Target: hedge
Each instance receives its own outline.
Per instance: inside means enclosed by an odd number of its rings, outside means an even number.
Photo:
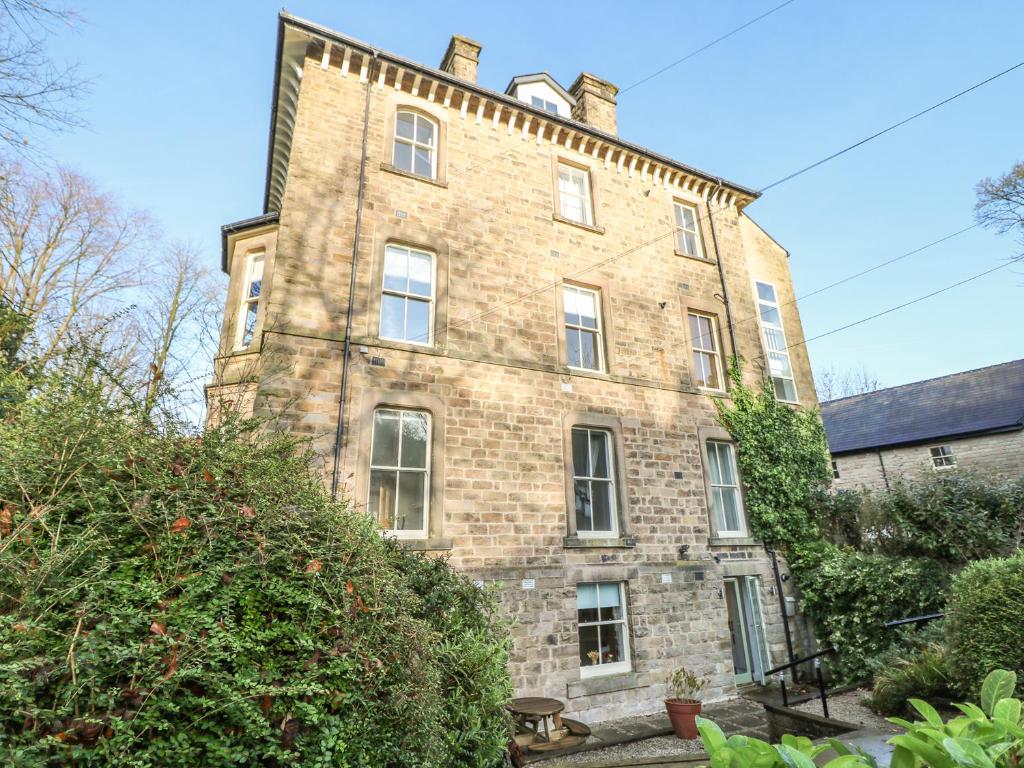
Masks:
[[[973,695],[988,672],[998,668],[1011,670],[1024,677],[1024,553],[1013,557],[989,559],[973,563],[956,576],[952,584],[946,619],[949,649],[949,662],[955,685],[963,695]]]
[[[941,610],[948,581],[946,571],[935,561],[923,558],[900,558],[862,553],[825,542],[794,547],[789,557],[790,567],[801,593],[804,610],[814,620],[820,638],[838,649],[840,658],[832,670],[839,679],[853,681],[865,680],[873,674],[871,661],[891,649],[899,639],[898,634],[882,627],[885,621]]]
[[[301,444],[235,423],[197,437],[151,426],[96,382],[52,378],[0,420],[0,659],[0,764],[20,766],[398,766],[487,766],[501,764],[508,735],[507,634],[496,619],[493,598],[442,562],[408,553],[382,538],[367,517],[330,502]]]

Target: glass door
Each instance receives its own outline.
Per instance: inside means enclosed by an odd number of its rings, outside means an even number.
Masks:
[[[725,595],[735,677],[735,683],[740,684],[750,683],[754,680],[751,665],[750,645],[747,628],[746,617],[743,595],[744,590],[739,579],[728,578],[723,581],[723,588]]]

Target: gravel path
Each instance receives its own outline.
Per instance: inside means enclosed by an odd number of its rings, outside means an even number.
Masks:
[[[901,730],[868,708],[864,702],[871,692],[866,689],[859,689],[834,696],[829,696],[827,700],[830,718],[856,724],[863,728],[881,729],[895,733]],[[794,709],[818,715],[823,715],[820,699],[815,699],[793,707]]]
[[[537,768],[560,768],[564,766],[578,766],[598,762],[638,758],[679,756],[703,752],[701,739],[686,741],[673,736],[656,737],[554,759],[540,763]]]

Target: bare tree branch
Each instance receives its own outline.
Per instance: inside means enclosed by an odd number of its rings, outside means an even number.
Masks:
[[[862,366],[858,368],[844,369],[837,368],[833,365],[828,368],[818,371],[815,376],[815,385],[820,403],[854,395],[867,393],[879,389],[883,386],[877,377],[869,372]]]

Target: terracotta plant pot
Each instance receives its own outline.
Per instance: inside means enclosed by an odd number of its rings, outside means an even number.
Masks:
[[[696,739],[699,735],[696,724],[696,717],[700,714],[702,705],[700,701],[691,700],[667,699],[664,703],[676,736],[681,739],[688,740]]]

